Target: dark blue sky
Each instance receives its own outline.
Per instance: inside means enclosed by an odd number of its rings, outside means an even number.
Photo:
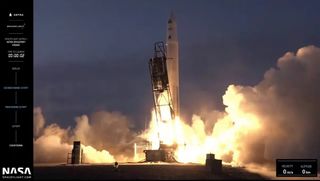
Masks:
[[[34,28],[35,100],[35,106],[41,106],[49,123],[56,122],[64,126],[73,125],[74,117],[84,114],[90,114],[97,110],[118,111],[129,117],[139,130],[143,126],[145,120],[149,119],[152,102],[151,88],[147,62],[153,52],[153,42],[165,39],[166,25],[170,12],[174,11],[177,21],[180,50],[180,70],[182,115],[188,119],[191,113],[199,113],[204,110],[223,109],[222,96],[229,84],[255,85],[263,78],[263,74],[266,70],[275,65],[278,58],[288,51],[294,51],[303,46],[312,44],[320,46],[320,1],[250,0],[237,1],[233,0],[172,0],[114,0],[35,0]]]

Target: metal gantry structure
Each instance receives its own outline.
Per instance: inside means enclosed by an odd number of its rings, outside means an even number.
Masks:
[[[149,61],[149,68],[151,79],[153,96],[155,111],[158,126],[160,122],[161,122],[165,123],[174,119],[175,115],[173,107],[171,94],[170,89],[168,76],[167,65],[166,51],[165,46],[163,42],[156,42],[154,45],[154,56]],[[169,107],[170,111],[171,120],[166,120],[162,114],[161,116],[161,107],[162,107],[165,106]],[[161,145],[160,134],[158,131],[158,136],[160,141],[160,145]],[[159,100],[163,100],[164,101],[159,101]]]
[[[156,150],[144,150],[146,157],[145,162],[155,162],[159,161],[170,162],[176,162],[176,159],[174,157],[174,150],[176,149],[176,145],[168,145],[164,143],[161,137],[161,134],[164,135],[171,130],[161,130],[166,132],[160,133],[160,125],[170,125],[175,118],[175,113],[173,107],[173,103],[171,95],[168,76],[166,51],[165,46],[163,42],[156,42],[154,45],[154,55],[149,61],[149,68],[151,79],[153,98],[155,111],[156,121],[158,129],[157,131],[159,143],[159,148]]]

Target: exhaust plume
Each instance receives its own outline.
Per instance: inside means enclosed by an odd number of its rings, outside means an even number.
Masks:
[[[299,49],[296,53],[289,52],[277,60],[277,67],[269,69],[264,75],[264,79],[255,86],[240,86],[230,85],[223,97],[223,102],[226,106],[225,110],[227,114],[232,120],[235,126],[240,123],[246,123],[240,118],[246,118],[250,125],[243,124],[242,131],[238,132],[236,141],[237,148],[232,152],[237,152],[236,157],[236,161],[243,164],[254,163],[266,163],[277,158],[320,158],[320,144],[315,138],[320,137],[319,126],[320,128],[320,117],[318,108],[320,103],[320,48],[313,46],[308,46]],[[218,120],[213,129],[213,134],[216,134],[216,128],[221,120]],[[248,129],[256,123],[256,129]]]
[[[277,67],[269,69],[265,74],[263,80],[255,86],[230,85],[223,97],[223,102],[226,107],[224,112],[213,111],[211,120],[208,115],[205,120],[194,114],[192,118],[192,124],[190,125],[178,119],[175,120],[175,142],[179,144],[176,154],[177,159],[182,162],[193,162],[204,163],[206,153],[214,153],[225,162],[237,165],[262,164],[270,164],[277,158],[320,158],[320,146],[316,138],[320,137],[320,132],[318,131],[320,124],[320,117],[318,109],[320,100],[320,49],[314,46],[308,46],[299,49],[297,53],[289,52],[277,60]],[[155,121],[152,119],[149,130],[143,133],[143,137],[147,138],[151,142],[158,142],[155,136],[156,132]]]
[[[280,158],[320,158],[320,144],[315,138],[320,137],[319,126],[320,128],[320,117],[318,108],[320,103],[320,48],[313,46],[308,46],[299,49],[296,53],[289,52],[277,60],[277,67],[269,69],[264,75],[264,79],[257,85],[253,87],[245,86],[230,86],[227,91],[232,91],[244,98],[240,103],[239,108],[245,112],[255,115],[259,120],[262,126],[262,132],[258,133],[263,137],[256,137],[255,144],[243,142],[245,147],[252,152],[244,152],[241,156],[242,161],[246,163],[254,161],[260,161],[263,157],[271,159]],[[255,145],[255,149],[251,149],[251,145]]]

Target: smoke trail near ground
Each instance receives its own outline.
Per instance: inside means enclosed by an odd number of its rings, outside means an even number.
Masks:
[[[57,124],[51,124],[44,128],[45,122],[42,112],[40,108],[34,108],[34,127],[37,132],[34,132],[34,163],[65,163],[67,158],[67,153],[71,151],[72,147],[68,137],[68,130],[60,128]]]
[[[94,113],[90,118],[85,115],[76,118],[76,127],[73,129],[69,128],[65,129],[56,124],[52,124],[45,126],[45,120],[40,107],[34,108],[34,159],[35,163],[66,163],[67,153],[71,153],[73,141],[77,140],[81,140],[84,156],[84,162],[91,163],[109,163],[116,160],[127,161],[133,158],[133,142],[135,139],[134,133],[129,130],[129,122],[126,117],[119,113],[107,112],[102,111]]]
[[[127,117],[117,112],[111,112],[99,111],[101,112],[96,112],[89,117],[84,115],[80,117],[76,118],[76,126],[73,131],[74,134],[73,139],[76,140],[80,140],[85,144],[90,145],[97,149],[104,149],[109,151],[117,160],[126,161],[130,160],[133,156],[133,146],[135,141],[137,141],[136,133],[129,129],[131,128],[130,122]]]
[[[232,112],[240,112],[254,116],[261,125],[261,129],[256,133],[247,135],[238,140],[239,160],[242,163],[261,163],[278,158],[320,158],[320,143],[318,139],[320,135],[319,129],[320,125],[320,117],[319,113],[320,101],[320,48],[313,46],[308,46],[299,49],[296,53],[289,52],[277,60],[277,68],[271,68],[264,74],[264,78],[260,83],[253,87],[247,86],[229,86],[223,98],[224,104],[227,106],[226,111],[230,116]],[[229,96],[238,98],[241,100],[228,99]],[[233,103],[238,102],[236,106]],[[237,117],[232,120],[236,121]]]
[[[320,128],[320,117],[319,113],[320,99],[320,49],[314,46],[309,46],[298,49],[297,53],[289,52],[277,60],[277,68],[272,68],[265,73],[264,78],[259,84],[253,87],[247,86],[229,86],[225,96],[231,93],[236,94],[242,98],[238,109],[249,114],[255,115],[261,124],[262,128],[259,133],[260,137],[252,137],[242,140],[242,151],[239,157],[243,163],[260,162],[265,158],[271,159],[280,158],[320,158],[320,141],[314,138],[320,138],[319,126]]]

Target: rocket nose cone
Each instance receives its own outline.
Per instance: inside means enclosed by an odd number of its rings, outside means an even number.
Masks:
[[[171,11],[170,16],[168,22],[168,24],[173,23],[171,22],[175,21],[175,17],[173,11]]]

